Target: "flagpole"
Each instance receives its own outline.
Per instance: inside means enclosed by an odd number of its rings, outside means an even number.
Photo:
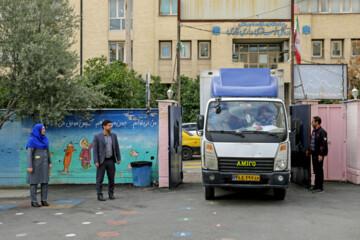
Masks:
[[[291,42],[291,105],[294,105],[295,101],[294,103],[294,53],[295,49],[294,42],[295,44],[294,33],[294,0],[291,0],[291,28],[292,30],[291,39],[292,37]]]

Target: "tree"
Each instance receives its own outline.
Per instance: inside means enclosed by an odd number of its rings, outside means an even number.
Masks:
[[[78,26],[78,17],[74,15],[74,10],[70,6],[68,0],[0,0],[0,91],[1,95],[0,106],[6,109],[0,112],[0,130],[5,122],[15,117],[15,121],[28,118],[48,124],[55,124],[72,114],[73,110],[85,109],[98,106],[104,100],[97,87],[90,87],[85,80],[75,76],[78,59],[77,54],[69,50],[74,43],[73,37],[74,31]],[[81,115],[85,117],[90,115],[82,113]]]
[[[84,77],[87,83],[94,86],[102,87],[102,92],[108,98],[101,107],[108,108],[145,108],[146,105],[145,100],[145,82],[142,77],[134,71],[129,69],[125,63],[118,61],[108,64],[106,57],[102,56],[97,58],[93,58],[86,61],[86,65],[84,68]]]
[[[183,118],[182,118],[184,123],[189,122],[196,122],[197,115],[201,114],[200,113],[200,81],[199,76],[194,80],[191,78],[182,75],[180,79],[181,81],[181,105],[183,108]],[[173,89],[174,93],[178,92],[177,91],[177,85],[173,85]],[[175,95],[172,99],[177,99],[176,93]]]
[[[347,96],[350,100],[352,97],[351,89],[355,88],[360,89],[360,41],[358,40],[357,40],[352,43],[355,54],[354,58],[349,61],[348,66],[348,92],[348,96]],[[347,64],[346,63],[346,62],[340,59],[339,63]]]
[[[168,98],[167,96],[167,92],[169,88],[167,85],[168,84],[162,84],[161,82],[161,78],[158,76],[151,76],[152,83],[151,83],[150,87],[151,97],[149,97],[153,100],[164,100]],[[152,101],[151,104],[151,108],[157,108],[158,106],[158,104],[154,101]]]

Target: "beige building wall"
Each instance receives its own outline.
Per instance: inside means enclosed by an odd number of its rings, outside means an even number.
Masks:
[[[337,63],[344,60],[347,64],[352,58],[351,40],[360,39],[360,25],[355,23],[360,21],[360,14],[352,14],[298,14],[299,23],[301,32],[301,43],[302,59],[304,59],[303,64],[318,63],[328,64],[333,63]],[[312,57],[312,40],[323,40],[324,42],[323,57],[320,58]],[[343,44],[342,49],[343,53],[342,57],[331,57],[331,40],[342,40]],[[306,25],[311,27],[311,34],[306,34],[302,33],[302,27]]]
[[[160,0],[133,0],[133,29],[131,33],[133,48],[133,68],[144,76],[149,69],[151,74],[161,76],[163,83],[171,83],[175,76],[177,33],[177,16],[160,16],[159,10]],[[302,64],[321,63],[337,63],[341,60],[347,62],[351,59],[351,40],[360,38],[360,24],[350,24],[360,22],[360,14],[320,14],[298,13],[300,29]],[[194,23],[184,22],[181,29],[181,41],[191,41],[191,59],[181,59],[181,73],[194,78],[198,75],[201,70],[210,70],[222,68],[241,68],[245,65],[240,62],[233,62],[232,55],[233,43],[235,39],[244,42],[266,43],[268,41],[287,41],[292,42],[289,35],[279,37],[271,35],[248,36],[229,35],[225,34],[213,35],[212,30],[213,26],[219,26],[222,32],[237,26],[240,22],[198,22]],[[125,42],[125,31],[120,30],[114,31],[109,31],[109,0],[83,0],[83,66],[88,58],[104,56],[109,57],[109,42]],[[211,41],[211,58],[206,60],[198,58],[198,41]],[[168,60],[160,59],[160,41],[172,41],[172,58]],[[331,42],[335,39],[343,40],[343,56],[339,58],[331,57]],[[314,40],[323,40],[324,54],[322,58],[312,58],[312,41]],[[278,63],[278,69],[283,69],[285,83],[291,83],[290,62]],[[72,47],[80,56],[80,29],[74,37],[78,42]],[[78,15],[80,15],[80,0],[70,0]],[[304,34],[301,28],[306,25],[311,27],[311,34]],[[286,22],[288,31],[290,28],[290,22]],[[189,28],[189,26],[198,29]]]

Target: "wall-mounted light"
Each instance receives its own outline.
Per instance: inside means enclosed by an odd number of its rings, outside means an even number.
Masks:
[[[352,93],[352,95],[354,98],[356,100],[358,96],[358,90],[354,87],[355,88],[351,91]]]
[[[173,92],[174,93],[172,89],[170,88],[167,92],[168,99],[171,100],[173,96]]]

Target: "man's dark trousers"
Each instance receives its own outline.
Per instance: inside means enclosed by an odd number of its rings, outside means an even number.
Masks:
[[[97,167],[96,178],[96,183],[97,195],[99,196],[103,196],[102,189],[102,185],[105,173],[105,170],[107,173],[109,185],[108,186],[108,190],[109,196],[114,194],[114,181],[116,168],[115,167],[115,163],[113,158],[105,158],[105,160],[103,164],[99,165],[98,169]]]
[[[315,175],[315,180],[314,191],[315,189],[319,189],[323,190],[324,175],[323,166],[324,159],[320,162],[319,163],[318,155],[314,154],[312,154],[312,159],[313,167]]]

